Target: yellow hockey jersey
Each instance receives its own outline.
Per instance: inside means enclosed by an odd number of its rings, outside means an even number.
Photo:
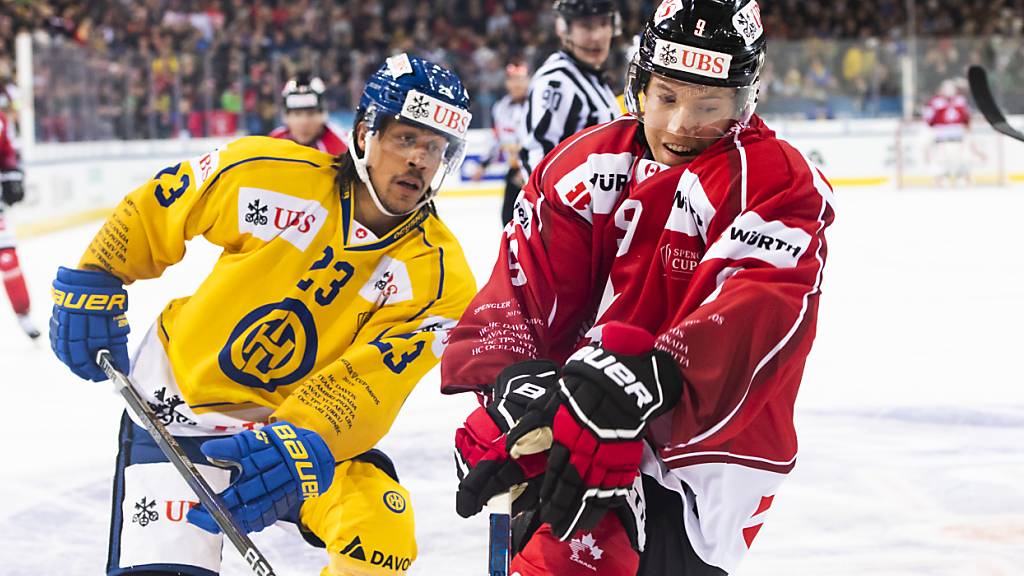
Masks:
[[[199,234],[224,249],[211,273],[192,296],[171,301],[157,319],[158,332],[184,399],[194,411],[232,411],[259,406],[272,410],[271,420],[284,420],[320,432],[339,461],[367,451],[387,432],[407,395],[426,372],[438,362],[447,334],[475,292],[475,283],[457,239],[429,209],[420,210],[382,238],[367,243],[349,242],[354,207],[350,184],[338,185],[332,155],[285,140],[246,136],[206,155],[162,169],[153,179],[126,196],[92,242],[79,267],[105,269],[127,283],[157,276],[185,255],[185,241]]]

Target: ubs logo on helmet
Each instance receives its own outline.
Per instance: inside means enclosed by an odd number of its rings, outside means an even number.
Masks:
[[[468,130],[472,115],[466,110],[450,104],[426,94],[413,90],[409,90],[402,108],[401,116],[460,139],[464,138]]]
[[[732,56],[728,54],[667,41],[659,38],[655,42],[655,53],[659,64],[666,68],[718,79],[727,79],[731,64]]]
[[[309,373],[314,366],[318,345],[316,326],[312,315],[304,303],[295,299],[287,298],[281,301],[262,306],[247,314],[236,326],[218,356],[219,365],[224,374],[235,381],[248,386],[273,391],[278,387],[296,382]]]

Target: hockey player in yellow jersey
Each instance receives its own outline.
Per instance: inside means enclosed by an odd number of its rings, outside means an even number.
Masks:
[[[431,201],[445,175],[460,164],[470,117],[468,95],[456,75],[429,62],[403,54],[389,58],[366,84],[357,113],[350,153],[337,157],[284,140],[244,137],[208,154],[164,168],[123,200],[90,245],[76,269],[61,268],[55,281],[51,344],[57,356],[79,376],[97,381],[106,379],[93,360],[98,349],[106,349],[190,455],[246,531],[257,531],[280,520],[295,522],[309,541],[326,545],[329,557],[324,576],[404,574],[416,557],[411,504],[388,457],[373,447],[385,435],[414,384],[440,359],[450,329],[476,291],[474,281],[457,240],[437,216]],[[221,537],[213,521],[142,428],[127,415],[122,419],[107,574],[180,574],[207,576],[220,572]],[[156,277],[185,256],[185,241],[199,235],[224,249],[215,267],[193,295],[168,302],[129,362],[126,283]]]

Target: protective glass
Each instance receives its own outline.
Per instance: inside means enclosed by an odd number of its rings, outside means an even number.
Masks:
[[[682,81],[644,70],[635,58],[628,69],[625,95],[626,109],[635,115],[648,127],[688,138],[717,140],[736,128],[746,126],[755,108],[758,85],[736,88],[716,87]]]
[[[445,175],[457,172],[464,159],[466,150],[466,143],[464,139],[442,131],[427,123],[420,122],[403,115],[388,114],[385,110],[374,103],[368,107],[365,118],[369,126],[378,134],[380,133],[380,123],[384,117],[389,116],[395,121],[427,129],[444,138],[444,145],[438,146],[435,139],[409,138],[405,138],[400,142],[390,142],[389,145],[393,145],[395,150],[405,153],[410,153],[420,147],[426,147],[429,157],[437,156],[442,163],[435,180]]]

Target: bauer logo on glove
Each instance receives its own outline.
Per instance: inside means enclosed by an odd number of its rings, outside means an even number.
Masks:
[[[302,501],[319,496],[329,488],[333,480],[334,460],[324,440],[314,431],[297,427],[280,420],[257,431],[247,431],[228,437],[207,441],[200,447],[210,462],[220,466],[235,468],[234,482],[220,494],[225,505],[242,528],[247,532],[258,531],[295,512]],[[218,526],[207,510],[201,505],[188,512],[187,518],[189,522],[211,533],[219,532]]]

